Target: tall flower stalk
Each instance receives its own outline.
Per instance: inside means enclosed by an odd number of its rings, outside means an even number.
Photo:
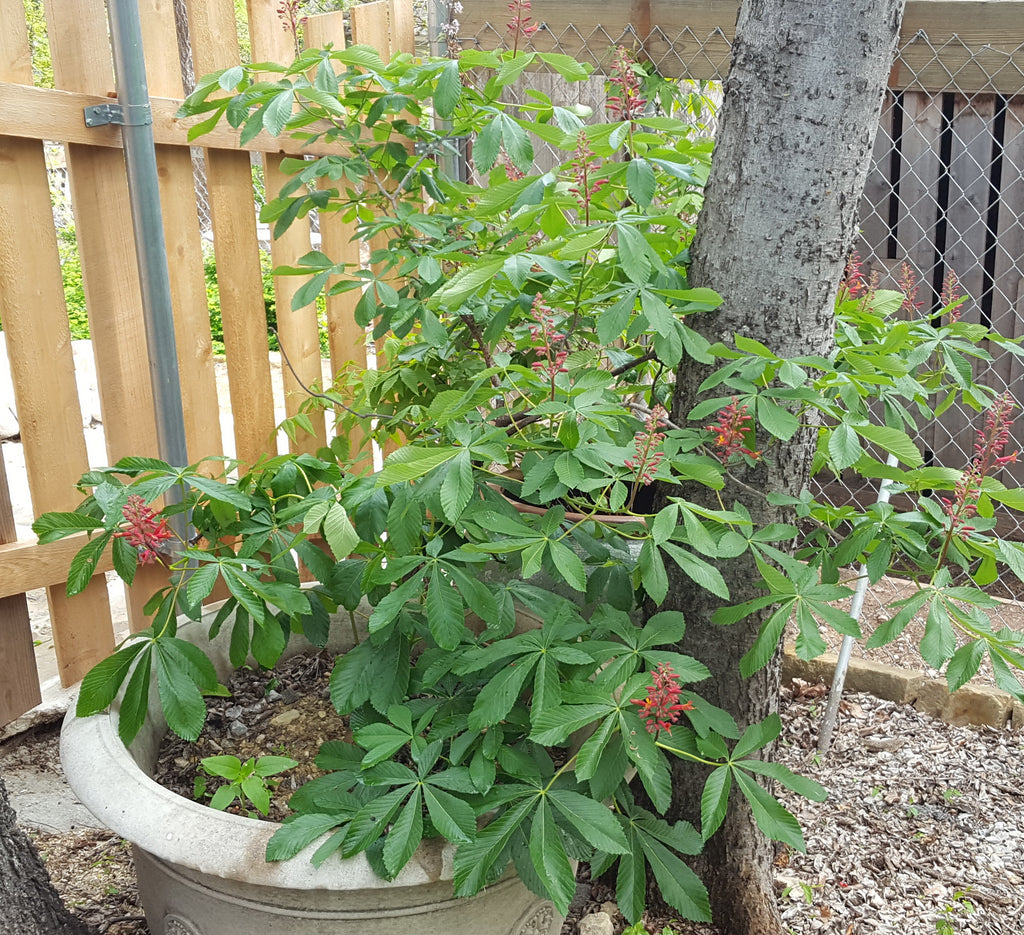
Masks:
[[[976,528],[968,523],[977,514],[978,502],[985,477],[1004,465],[1017,462],[1019,451],[1004,456],[1002,453],[1010,439],[1010,433],[1013,423],[1012,412],[1017,406],[1009,392],[1005,392],[994,401],[987,411],[984,425],[978,432],[974,447],[975,456],[970,466],[963,472],[954,489],[953,499],[942,497],[943,510],[948,519],[948,528],[936,568],[941,568],[954,535],[965,540]]]

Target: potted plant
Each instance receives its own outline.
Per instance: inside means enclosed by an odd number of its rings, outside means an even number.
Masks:
[[[69,593],[84,587],[106,547],[129,585],[139,561],[163,561],[170,579],[147,606],[154,620],[85,678],[66,746],[91,733],[124,779],[152,762],[163,725],[190,739],[203,728],[204,694],[217,693],[227,670],[249,660],[271,667],[299,637],[316,647],[340,640],[330,693],[353,738],[328,742],[318,762],[327,772],[294,795],[292,820],[253,832],[232,850],[239,828],[202,822],[179,863],[168,868],[158,840],[191,803],[153,802],[163,824],[135,829],[154,900],[155,931],[238,931],[238,912],[267,931],[406,931],[402,919],[440,901],[445,931],[469,931],[476,921],[454,921],[458,903],[436,894],[494,894],[507,902],[484,911],[512,935],[554,931],[575,890],[574,860],[616,875],[618,907],[631,922],[642,914],[649,871],[666,901],[688,918],[708,918],[707,893],[685,862],[720,825],[733,787],[746,797],[766,834],[802,848],[800,827],[754,777],[767,777],[818,800],[823,788],[757,755],[781,730],[777,715],[744,729],[688,687],[708,676],[703,664],[674,650],[686,626],[681,614],[655,611],[666,592],[666,560],[727,601],[729,585],[711,561],[753,550],[776,613],[742,666],[762,666],[795,610],[805,656],[818,652],[820,621],[856,635],[857,623],[829,603],[852,593],[836,580],[840,564],[876,554],[874,577],[898,554],[915,562],[947,626],[966,625],[961,602],[986,605],[978,588],[949,589],[948,563],[1019,562],[1020,549],[962,522],[965,508],[1020,500],[990,476],[1001,454],[992,448],[977,483],[926,468],[904,428],[935,394],[957,393],[979,406],[990,398],[949,361],[999,337],[959,321],[892,327],[905,296],[871,289],[851,276],[839,297],[843,329],[833,357],[787,361],[749,340],[709,346],[685,322],[719,301],[685,282],[686,253],[710,151],[670,102],[645,101],[640,68],[619,52],[611,122],[591,122],[536,93],[525,107],[502,104],[502,90],[537,58],[571,78],[586,71],[564,55],[466,52],[458,61],[381,60],[372,49],[307,51],[272,82],[241,66],[202,80],[184,110],[240,126],[345,141],[350,154],[294,161],[295,184],[266,208],[278,230],[303,212],[340,210],[358,220],[361,239],[389,238],[367,268],[348,269],[315,252],[291,272],[311,277],[294,301],[305,305],[323,289],[363,289],[356,315],[382,342],[385,367],[345,374],[310,404],[343,407],[342,432],[318,455],[279,456],[212,480],[202,464],[184,468],[136,457],[82,478],[91,495],[75,513],[47,514],[35,524],[42,541],[85,530],[92,536],[72,564]],[[822,417],[820,465],[891,478],[910,493],[958,486],[952,514],[924,495],[899,530],[870,511],[832,510],[807,496],[794,506],[808,532],[800,561],[772,545],[802,533],[795,525],[755,529],[739,508],[706,509],[671,493],[683,480],[721,489],[732,462],[771,456],[810,412]],[[671,374],[685,357],[724,363],[711,380],[724,391],[675,426],[664,415]],[[685,757],[708,767],[699,828],[660,817],[670,800],[668,757]],[[366,436],[403,441],[374,474],[344,440],[356,424]],[[570,155],[561,168],[530,177],[531,133]],[[976,613],[968,624],[1001,660],[1022,661],[1014,637],[980,628]],[[445,171],[447,153],[472,134],[475,183]],[[641,498],[654,480],[667,486],[666,504],[655,513]],[[871,363],[901,379],[862,382],[855,376]],[[864,446],[883,445],[904,467],[886,468]],[[205,618],[202,607],[219,583],[230,596]],[[872,422],[871,395],[883,397],[889,425]],[[981,658],[975,650],[956,666],[955,681]],[[173,879],[182,884],[182,904],[166,903]],[[120,802],[99,805],[116,829]],[[723,611],[723,624],[754,609],[743,605]],[[273,890],[270,908],[256,909],[259,888]],[[308,929],[284,929],[284,917],[301,918]],[[516,627],[524,609],[540,626]],[[72,757],[96,762],[88,745]],[[434,885],[425,903],[411,891]],[[206,833],[227,850],[201,846]],[[114,704],[108,721],[90,717]]]

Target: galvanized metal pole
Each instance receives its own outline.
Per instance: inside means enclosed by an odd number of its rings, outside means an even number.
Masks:
[[[827,704],[819,732],[817,748],[818,753],[824,755],[830,748],[837,719],[847,672],[855,639],[847,635],[843,639],[839,653]],[[859,623],[868,586],[867,567],[862,564],[859,570],[859,575],[851,605],[850,616]],[[882,479],[876,503],[888,503],[891,495],[891,482],[887,479]],[[895,467],[899,460],[890,453],[887,458],[887,465]]]
[[[117,110],[113,111],[107,105],[105,114],[86,114],[87,123],[116,122],[121,124],[148,348],[149,366],[156,413],[159,456],[176,467],[188,464],[168,266],[160,201],[156,155],[143,51],[140,15],[136,0],[109,0],[108,9],[118,100]]]

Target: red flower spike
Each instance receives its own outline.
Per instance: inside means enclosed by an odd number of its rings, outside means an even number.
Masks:
[[[667,663],[661,663],[651,673],[652,683],[647,690],[647,697],[643,699],[632,699],[631,703],[640,706],[639,716],[645,721],[646,728],[649,733],[655,734],[662,730],[671,735],[671,725],[677,722],[681,711],[693,710],[694,706],[691,702],[679,703],[678,699],[682,691],[678,676]]]
[[[555,378],[558,373],[568,372],[564,365],[569,352],[564,349],[559,349],[556,345],[566,342],[566,336],[554,329],[554,313],[543,301],[542,293],[537,293],[532,306],[532,313],[535,324],[530,326],[531,337],[538,342],[541,359],[531,363],[533,369],[548,376],[551,388],[551,398],[554,399],[555,389]]]
[[[114,533],[115,537],[124,538],[139,551],[139,560],[143,565],[159,561],[158,551],[162,542],[174,538],[174,534],[169,528],[165,519],[158,516],[140,495],[134,494],[129,497],[121,511],[127,527]]]
[[[955,487],[952,500],[942,497],[943,508],[950,521],[950,532],[964,538],[976,528],[965,524],[977,514],[977,504],[984,478],[995,469],[1018,460],[1018,450],[1006,456],[1001,453],[1009,441],[1013,420],[1011,413],[1017,407],[1010,393],[1006,392],[995,399],[987,411],[984,426],[980,429],[974,446],[975,456],[969,468],[963,472]]]
[[[940,307],[946,309],[958,302],[964,295],[954,270],[948,270],[940,296]],[[960,320],[963,309],[963,302],[955,308],[949,310],[948,317],[950,323],[954,323]]]
[[[507,25],[509,31],[513,36],[513,54],[518,52],[520,38],[528,39],[540,29],[539,24],[531,24],[531,0],[512,0],[508,4],[510,19]]]
[[[642,116],[647,102],[641,95],[642,88],[640,80],[634,68],[635,61],[627,49],[620,45],[616,51],[612,66],[612,72],[608,82],[616,93],[606,97],[606,107],[609,114],[616,120],[635,120]]]
[[[901,309],[915,316],[924,303],[915,301],[919,290],[915,271],[904,261],[901,265],[901,271],[898,284],[905,297]]]
[[[634,441],[637,457],[627,459],[623,462],[624,466],[633,471],[636,475],[638,480],[646,486],[653,482],[659,466],[664,457],[664,452],[656,450],[665,439],[665,434],[657,431],[668,415],[663,407],[656,405],[651,411],[643,430],[636,433]]]
[[[600,162],[596,160],[585,133],[582,129],[578,134],[575,157],[571,164],[575,184],[568,190],[576,196],[584,215],[584,222],[589,224],[589,208],[593,199],[603,186],[607,184],[608,179],[601,179],[591,180],[591,174],[600,167]]]
[[[747,413],[748,405],[737,406],[737,397],[733,397],[731,403],[719,411],[715,425],[704,426],[706,430],[714,433],[715,437],[712,443],[720,449],[717,455],[723,464],[728,462],[733,455],[740,454],[755,459],[760,457],[761,452],[746,447],[747,436],[752,430],[752,419]]]

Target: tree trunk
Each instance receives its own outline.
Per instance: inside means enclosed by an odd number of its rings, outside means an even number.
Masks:
[[[710,339],[731,343],[735,333],[760,340],[780,356],[828,354],[833,345],[835,292],[856,232],[857,214],[905,0],[744,0],[740,10],[711,173],[693,247],[689,285],[714,287],[725,299],[716,313],[691,316],[687,323]],[[749,680],[739,677],[738,662],[750,647],[767,612],[726,628],[710,624],[711,614],[722,602],[670,565],[670,592],[662,607],[684,611],[688,628],[681,649],[708,664],[713,677],[696,687],[708,700],[732,712],[742,728],[778,708],[779,656]],[[724,826],[708,843],[696,866],[709,889],[715,923],[730,935],[771,935],[782,930],[772,886],[772,845],[756,828],[745,803],[735,791]],[[763,501],[763,492],[798,493],[807,484],[816,431],[808,427],[788,442],[768,447],[769,438],[759,428],[757,446],[769,450],[755,465],[731,465],[723,503],[743,502],[757,526],[791,518]],[[699,825],[699,800],[706,774],[678,760],[675,770],[673,812]],[[702,397],[698,387],[712,369],[687,360],[677,376],[672,418],[679,424]],[[735,604],[764,594],[750,554],[720,563]],[[692,484],[682,489],[682,496],[718,508],[715,494]],[[679,495],[679,487],[662,489],[661,496]],[[723,395],[721,385],[705,395]]]
[[[0,775],[0,932],[21,935],[89,935],[90,930],[68,912],[54,888],[35,848],[16,823],[16,816],[9,804],[6,786]]]

